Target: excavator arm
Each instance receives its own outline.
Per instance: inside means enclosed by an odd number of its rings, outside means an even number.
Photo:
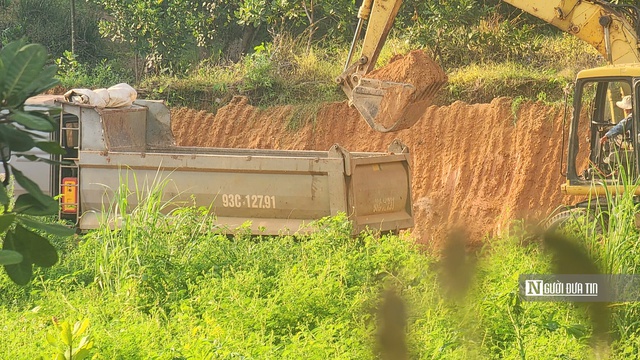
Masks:
[[[402,3],[402,0],[364,0],[359,10],[358,16],[359,20],[343,73],[336,79],[349,99],[350,104],[358,110],[370,127],[379,132],[393,132],[408,128],[416,122],[424,111],[419,110],[427,107],[439,88],[446,83],[447,78],[443,71],[435,62],[431,62],[433,68],[429,72],[430,78],[425,81],[426,86],[417,87],[411,84],[385,81],[364,77],[372,71]],[[367,28],[362,46],[361,56],[351,65],[352,55],[364,23],[368,19]]]
[[[418,120],[437,92],[447,82],[447,77],[439,66],[434,62],[427,63],[431,66],[429,79],[420,79],[419,89],[413,84],[391,82],[366,77],[373,69],[403,0],[364,0],[358,14],[358,24],[343,73],[336,79],[349,99],[350,104],[354,106],[373,129],[380,132],[393,132],[408,128]],[[502,0],[553,25],[577,37],[596,48],[610,64],[635,63],[640,62],[638,9],[628,5],[618,5],[599,0]],[[355,62],[350,63],[365,20],[367,26],[360,56]]]
[[[638,10],[635,6],[613,4],[599,0],[502,0],[508,3],[555,26],[560,29],[577,37],[595,48],[604,56],[608,63],[613,64],[635,63],[640,62],[639,43],[638,45],[639,33]]]

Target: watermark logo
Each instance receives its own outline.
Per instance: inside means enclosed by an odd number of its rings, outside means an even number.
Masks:
[[[525,280],[525,295],[528,296],[590,296],[594,297],[598,296],[598,282],[571,282],[565,283],[557,280],[554,282],[546,282],[543,280]]]
[[[640,300],[640,276],[636,275],[586,274],[526,274],[519,277],[520,296],[525,300],[532,301],[557,301],[590,302],[627,302]]]

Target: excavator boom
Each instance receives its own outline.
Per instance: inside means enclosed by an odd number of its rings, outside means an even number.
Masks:
[[[610,64],[640,63],[640,55],[638,47],[639,29],[637,8],[627,5],[618,5],[599,0],[557,0],[553,1],[545,0],[502,0],[508,3],[555,26],[560,29],[577,37],[597,49]]]
[[[364,0],[358,14],[359,22],[343,73],[336,79],[349,99],[350,104],[354,106],[373,129],[380,132],[393,132],[408,128],[418,120],[439,90],[447,81],[446,74],[435,61],[429,59],[425,62],[430,69],[424,73],[429,74],[426,78],[418,79],[411,84],[385,81],[367,77],[374,68],[380,52],[402,3],[402,0]],[[577,37],[596,48],[610,64],[640,63],[638,11],[634,6],[613,4],[600,0],[502,0]],[[364,23],[368,19],[361,55],[352,65],[351,58]]]

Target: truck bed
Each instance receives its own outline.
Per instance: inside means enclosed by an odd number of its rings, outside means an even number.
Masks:
[[[102,110],[62,102],[63,113],[76,115],[78,119],[78,154],[74,161],[78,169],[77,177],[80,209],[78,223],[81,229],[95,229],[106,221],[117,223],[117,218],[108,219],[110,211],[102,211],[112,203],[117,189],[125,183],[131,192],[127,199],[130,212],[153,188],[163,187],[163,201],[167,202],[165,213],[181,206],[203,206],[215,215],[221,228],[231,232],[248,221],[254,234],[274,235],[289,232],[303,231],[309,222],[344,211],[354,223],[354,234],[368,227],[382,231],[395,231],[412,227],[410,158],[407,148],[396,140],[390,147],[388,153],[350,152],[336,144],[327,151],[305,151],[180,147],[173,145],[172,135],[165,132],[170,128],[170,119],[157,115],[166,111],[156,103],[131,109]]]

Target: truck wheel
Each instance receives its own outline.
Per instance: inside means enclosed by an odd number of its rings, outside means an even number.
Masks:
[[[592,211],[584,208],[572,208],[560,212],[551,217],[546,223],[544,227],[546,231],[561,231],[569,229],[573,225],[578,230],[588,236],[593,234],[597,234],[599,235],[603,233],[603,229],[601,221],[602,220],[595,216]],[[585,225],[589,225],[585,229]]]

